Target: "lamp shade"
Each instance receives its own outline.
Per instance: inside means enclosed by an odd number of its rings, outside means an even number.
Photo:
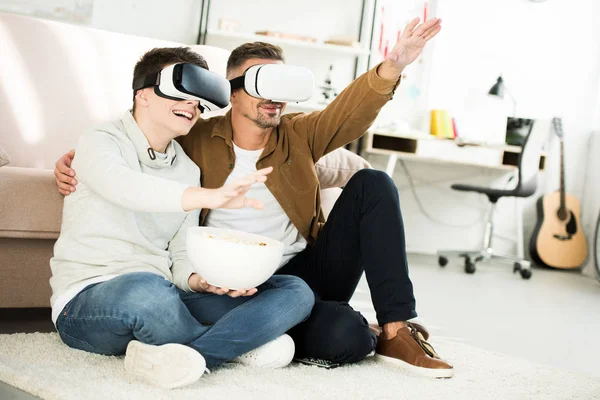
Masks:
[[[499,97],[503,98],[504,96],[504,85],[503,80],[501,76],[500,75],[497,79],[496,83],[491,87],[488,93],[490,95],[498,96]]]

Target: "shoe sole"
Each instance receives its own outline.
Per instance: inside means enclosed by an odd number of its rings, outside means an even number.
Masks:
[[[189,347],[179,344],[167,344],[159,346],[149,345],[134,340],[130,342],[127,348],[124,362],[126,371],[137,377],[141,378],[154,385],[164,388],[173,388],[188,385],[198,380],[203,374],[206,368],[206,363],[204,357],[197,351]]]
[[[454,368],[448,369],[440,369],[420,367],[415,366],[408,363],[404,361],[391,357],[386,356],[379,354],[375,354],[375,358],[384,362],[419,375],[428,377],[432,378],[445,379],[453,377],[454,372]]]
[[[277,352],[277,358],[273,358],[269,362],[265,362],[265,358],[270,358],[261,353],[257,358],[250,357],[249,361],[244,357],[248,355],[243,355],[233,360],[233,362],[240,363],[247,366],[270,369],[283,368],[290,364],[293,358],[295,351],[295,345],[293,340],[289,335],[285,334],[262,346],[261,351],[268,353],[271,352]],[[256,348],[248,353],[257,352]]]

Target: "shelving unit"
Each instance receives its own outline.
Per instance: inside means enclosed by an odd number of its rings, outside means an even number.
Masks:
[[[218,8],[223,6],[215,2],[211,8],[211,0],[202,0],[200,22],[197,43],[213,45],[228,49],[232,49],[243,43],[260,41],[267,42],[280,46],[286,55],[286,61],[310,68],[315,76],[315,89],[313,97],[306,102],[295,104],[288,104],[286,112],[310,112],[324,109],[326,105],[320,103],[321,91],[320,87],[323,83],[330,65],[334,65],[333,85],[339,93],[350,82],[368,69],[371,56],[372,31],[373,27],[372,15],[374,15],[378,0],[358,0],[351,6],[361,8],[354,10],[358,23],[357,30],[358,46],[348,46],[324,43],[323,39],[329,35],[342,34],[350,34],[348,30],[344,31],[334,30],[328,32],[321,30],[319,34],[305,27],[305,31],[299,34],[315,37],[321,39],[316,42],[304,41],[252,33],[257,28],[257,24],[248,26],[242,24],[241,32],[222,30],[216,27],[214,19],[222,17],[223,9]],[[271,28],[268,24],[266,28],[285,32],[287,28],[276,24]],[[233,18],[240,18],[240,14],[233,12]],[[324,23],[322,18],[314,23]],[[295,30],[290,27],[291,32],[298,31],[297,26]],[[264,21],[258,25],[265,26]],[[278,12],[282,12],[281,7]],[[334,17],[332,13],[330,18]]]
[[[371,51],[367,48],[355,47],[329,44],[317,42],[316,43],[290,39],[281,38],[274,36],[260,35],[256,34],[232,32],[217,30],[207,30],[207,35],[214,38],[240,40],[247,42],[256,41],[267,41],[272,44],[289,46],[313,49],[314,50],[331,52],[354,55],[369,55]]]
[[[209,29],[209,19],[211,15],[211,0],[202,0],[200,20],[197,43],[205,45],[209,36],[211,41],[228,42],[234,42],[238,45],[245,42],[258,41],[266,41],[291,50],[297,49],[313,51],[324,59],[323,63],[330,63],[325,60],[341,56],[347,56],[354,57],[352,79],[354,79],[369,68],[371,56],[371,48],[373,40],[374,18],[378,0],[360,0],[360,16],[358,28],[358,46],[348,46],[329,44],[322,42],[315,43],[277,37],[244,32],[231,32],[213,28]]]
[[[396,36],[390,37],[390,31],[395,32],[395,27],[384,31],[388,34],[380,33],[384,26],[394,26],[395,21],[386,20],[383,14],[384,6],[388,16],[394,15],[398,8],[387,8],[392,0],[356,0],[340,2],[336,0],[307,0],[304,5],[288,0],[274,4],[263,1],[238,3],[234,0],[222,0],[218,2],[202,0],[197,44],[211,45],[231,50],[244,43],[259,41],[267,42],[280,46],[285,54],[286,63],[304,66],[312,70],[315,80],[315,88],[312,98],[305,102],[297,104],[288,104],[286,112],[310,112],[324,109],[326,105],[320,103],[325,97],[323,86],[329,78],[338,93],[355,79],[382,59],[382,39],[386,47]],[[396,93],[396,102],[403,100],[402,108],[408,113],[424,90],[421,76],[424,67],[412,67],[408,78],[402,90]],[[316,38],[317,42],[290,39],[253,33],[264,30],[287,33]],[[359,45],[354,47],[324,43],[325,39],[337,35],[357,38]],[[399,118],[398,113],[382,111],[381,116],[388,119]],[[359,154],[363,147],[360,139],[353,147]],[[415,5],[400,6],[403,13]],[[419,3],[418,7],[422,7],[421,0],[408,0],[409,3]],[[228,25],[238,31],[232,31],[220,29]],[[221,17],[226,24],[216,23]],[[288,20],[292,11],[296,18]],[[340,15],[345,15],[349,18],[339,19]]]

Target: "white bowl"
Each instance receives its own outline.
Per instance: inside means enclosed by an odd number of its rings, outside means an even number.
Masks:
[[[188,229],[186,245],[187,253],[195,271],[211,285],[233,289],[249,289],[254,288],[265,282],[278,268],[282,258],[284,246],[282,242],[260,235],[228,229],[205,227],[192,227]]]

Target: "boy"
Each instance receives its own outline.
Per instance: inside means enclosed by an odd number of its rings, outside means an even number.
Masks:
[[[264,182],[272,169],[264,169],[217,189],[200,189],[200,171],[173,139],[186,134],[199,118],[199,100],[203,95],[174,97],[173,93],[166,95],[159,84],[137,85],[159,74],[161,84],[171,78],[166,72],[169,66],[181,64],[201,75],[198,68],[209,69],[203,58],[187,48],[159,48],[147,52],[134,67],[134,106],[120,120],[83,134],[77,145],[78,157],[73,166],[78,169],[79,191],[65,199],[61,232],[51,261],[52,317],[61,338],[68,346],[98,354],[117,355],[125,353],[125,367],[130,373],[160,386],[170,388],[192,383],[202,375],[206,367],[211,368],[233,359],[246,364],[281,367],[289,363],[294,353],[293,341],[284,333],[309,316],[314,300],[312,292],[300,278],[276,275],[255,290],[230,293],[229,297],[205,292],[205,283],[194,271],[186,255],[185,240],[187,228],[198,225],[200,208],[262,208],[262,203],[244,196],[254,182]],[[218,78],[204,74],[209,80]]]

